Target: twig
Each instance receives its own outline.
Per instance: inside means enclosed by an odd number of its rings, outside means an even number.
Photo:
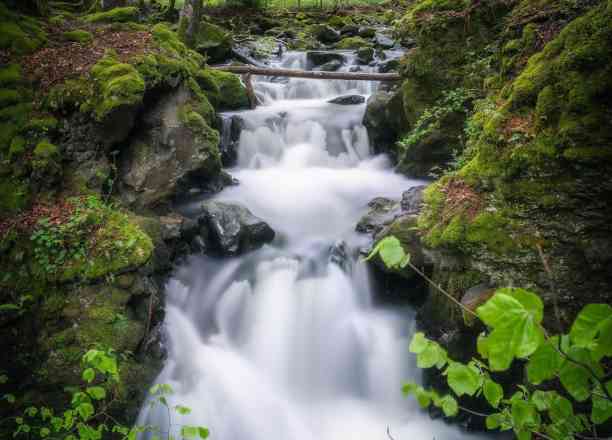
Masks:
[[[555,317],[557,324],[557,330],[560,334],[562,331],[562,324],[559,306],[558,303],[558,295],[551,268],[544,252],[540,243],[536,243],[536,247],[538,251],[539,256],[543,264],[545,270],[548,276],[550,281],[552,294],[553,298],[553,306]],[[535,232],[538,237],[540,236],[539,232]]]
[[[389,439],[391,440],[395,440],[391,434],[390,432],[390,428],[391,427],[387,426],[386,431],[386,433]]]

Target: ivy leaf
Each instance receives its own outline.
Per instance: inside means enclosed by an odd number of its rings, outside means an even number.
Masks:
[[[593,394],[592,402],[592,406],[591,421],[597,424],[602,424],[609,420],[612,416],[612,402],[605,397],[603,397],[603,391],[599,385],[596,389],[596,393]],[[606,387],[611,394],[612,392],[612,381],[609,381],[606,385]]]
[[[564,359],[559,372],[559,377],[562,384],[574,399],[580,402],[587,400],[591,394],[590,384],[591,372],[584,366],[589,366],[592,370],[601,372],[599,367],[593,363],[590,355],[590,351],[584,348],[576,347],[571,347],[566,353],[569,359]]]
[[[486,339],[487,352],[490,366],[493,371],[502,371],[507,370],[515,357],[524,358],[534,353],[544,340],[544,335],[540,325],[543,314],[543,305],[541,299],[535,294],[522,289],[512,289],[508,288],[498,290],[493,297],[477,309],[477,314],[484,323],[492,329],[491,333]]]
[[[366,259],[368,261],[378,254],[387,268],[403,268],[410,262],[410,255],[406,254],[399,240],[393,236],[388,236],[378,242],[378,243],[370,253]]]
[[[530,356],[527,365],[527,376],[530,383],[537,385],[546,380],[554,378],[558,371],[562,363],[562,359],[556,348],[558,345],[559,336],[555,336],[544,343]]]
[[[89,383],[90,383],[94,380],[95,376],[95,372],[93,368],[88,368],[83,371],[82,376],[83,380],[84,380]]]
[[[500,402],[503,397],[503,388],[499,384],[495,382],[490,379],[485,379],[483,386],[483,392],[486,399],[494,408],[498,407]]]
[[[439,369],[443,368],[446,364],[448,359],[446,351],[437,343],[426,338],[423,333],[419,332],[414,335],[409,348],[410,351],[417,354],[417,366],[420,368],[432,368],[434,365]]]
[[[447,379],[448,383],[451,388],[459,397],[465,394],[473,396],[480,387],[481,382],[479,374],[473,369],[466,365],[454,362],[449,365],[446,371]]]
[[[92,387],[88,387],[86,390],[87,394],[88,394],[95,400],[101,400],[105,398],[106,396],[106,392],[104,388],[99,386],[96,386]]]
[[[596,336],[600,329],[600,324],[612,316],[612,306],[605,304],[587,304],[578,315],[572,326],[570,333],[570,337],[574,345],[581,347],[590,348],[592,345]]]
[[[453,417],[457,415],[459,407],[456,399],[449,395],[445,395],[447,396],[442,397],[439,403],[442,410],[447,417]]]

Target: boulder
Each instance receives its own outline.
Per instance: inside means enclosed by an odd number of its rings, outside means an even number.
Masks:
[[[224,255],[236,255],[256,249],[274,239],[275,233],[269,225],[262,220],[256,217],[246,208],[240,205],[215,201],[209,201],[202,204],[203,213],[199,218],[199,222],[212,248]]]
[[[306,55],[307,65],[307,69],[311,69],[314,67],[321,66],[327,63],[334,61],[340,62],[342,66],[345,63],[346,59],[344,55],[335,52],[321,51],[309,51]]]
[[[388,73],[394,71],[398,71],[400,67],[400,63],[399,59],[395,58],[394,58],[387,60],[379,64],[378,71],[381,73]]]
[[[406,191],[402,194],[401,205],[401,209],[403,213],[413,215],[417,215],[419,214],[423,204],[423,192],[426,187],[425,185],[418,185],[420,186],[415,186]]]
[[[195,38],[194,48],[199,52],[208,57],[208,62],[213,63],[224,61],[231,56],[232,44],[231,35],[224,29],[214,24],[203,21],[200,25],[198,32]]]
[[[244,127],[244,119],[239,115],[233,115],[229,116],[225,115],[219,115],[219,125],[221,127],[221,136],[219,148],[220,149],[222,164],[227,167],[235,165],[238,157],[238,149],[240,136],[241,132]]]
[[[359,221],[356,226],[356,232],[365,233],[374,236],[380,232],[396,218],[401,213],[401,209],[399,205],[396,201],[387,198],[377,197],[368,203],[369,210]]]
[[[370,63],[374,58],[374,49],[370,47],[362,47],[357,50],[357,60],[360,64],[364,64],[365,65]]]
[[[318,25],[314,30],[314,34],[316,39],[321,42],[327,44],[337,43],[340,39],[340,33],[333,28],[329,26],[323,25]]]
[[[389,91],[379,89],[376,93],[372,94],[368,100],[365,114],[363,122],[367,129],[374,151],[379,153],[383,152],[389,154],[395,158],[396,153],[394,148],[397,140],[408,125],[405,115],[401,90]]]
[[[358,31],[358,35],[363,38],[371,38],[375,37],[376,33],[376,29],[369,27],[360,27]]]
[[[121,152],[119,171],[121,182],[122,195],[127,203],[138,208],[151,207],[167,201],[176,195],[180,186],[192,178],[211,179],[221,171],[221,156],[218,148],[219,142],[219,133],[210,127],[204,115],[209,110],[210,104],[199,101],[186,87],[181,87],[166,94],[142,116],[141,130],[132,138],[128,147]]]
[[[390,38],[380,33],[376,33],[375,37],[374,38],[374,42],[376,46],[384,49],[390,49],[394,47],[395,46],[395,42]]]
[[[332,60],[320,66],[316,69],[314,70],[326,71],[330,72],[339,70],[342,66],[342,62],[341,62],[337,60]]]
[[[340,105],[356,105],[361,104],[365,102],[365,98],[361,95],[344,95],[346,96],[341,96],[328,101],[330,103]]]
[[[343,37],[346,36],[348,37],[353,36],[357,36],[359,32],[359,27],[355,25],[351,24],[348,24],[341,28],[340,32]]]

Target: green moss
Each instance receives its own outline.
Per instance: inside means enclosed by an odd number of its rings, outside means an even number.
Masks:
[[[237,75],[219,70],[206,69],[199,72],[196,80],[201,87],[207,94],[214,106],[219,109],[230,110],[249,107],[249,102],[245,86],[242,83]]]
[[[365,47],[371,47],[373,46],[372,42],[368,41],[361,37],[358,36],[354,37],[346,37],[341,40],[335,45],[336,49],[357,49]]]
[[[121,107],[137,105],[141,103],[144,95],[145,88],[145,84],[144,80],[134,66],[120,62],[112,53],[107,53],[92,69],[91,73],[100,91],[100,96],[94,104],[94,114],[98,120],[102,120],[113,111]]]
[[[85,22],[89,23],[108,22],[126,22],[133,21],[137,20],[138,16],[138,7],[122,7],[120,8],[115,8],[108,11],[91,14],[87,15],[82,18]]]
[[[346,25],[347,21],[346,17],[334,16],[333,16],[329,19],[328,20],[328,24],[333,27],[339,29]]]
[[[12,160],[13,159],[17,157],[20,157],[25,151],[26,142],[24,138],[20,136],[15,136],[17,137],[13,138],[10,147],[9,152],[9,156]]]
[[[214,24],[206,22],[202,22],[200,25],[198,34],[195,36],[194,49],[199,52],[205,54],[210,62],[220,62],[226,60],[231,54],[231,46],[232,42],[230,34],[222,28]]]
[[[11,215],[24,209],[30,198],[29,186],[23,181],[10,177],[0,177],[0,218]]]
[[[0,67],[0,85],[3,86],[12,85],[18,83],[22,80],[21,69],[20,65],[16,64],[8,64],[10,65]]]
[[[35,148],[33,152],[33,156],[35,159],[44,160],[50,159],[59,156],[59,150],[57,146],[53,144],[46,140],[45,140],[38,143]]]
[[[88,44],[93,41],[93,36],[90,32],[83,30],[75,30],[71,31],[63,32],[63,37],[69,41],[77,42],[83,44]]]
[[[18,90],[6,89],[0,89],[0,107],[5,107],[17,103],[22,99],[21,95]]]
[[[37,133],[48,133],[54,131],[58,126],[58,120],[54,117],[50,115],[34,118],[30,119],[26,126],[24,130]]]
[[[92,107],[95,95],[95,84],[83,77],[78,79],[71,79],[66,81],[62,84],[58,84],[51,89],[44,98],[44,104],[46,108],[52,111],[68,111],[77,110],[86,111]]]

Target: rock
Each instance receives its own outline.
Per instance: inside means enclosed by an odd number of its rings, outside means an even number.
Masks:
[[[414,215],[418,215],[422,207],[423,201],[423,192],[427,185],[418,185],[420,186],[415,186],[406,191],[402,194],[401,207],[402,212],[406,214]]]
[[[101,0],[100,5],[101,9],[104,11],[108,11],[108,10],[120,7],[124,7],[128,5],[128,1],[126,0]]]
[[[379,233],[395,219],[401,212],[400,207],[396,201],[382,197],[378,197],[369,202],[367,206],[371,209],[358,221],[356,228],[357,232],[370,234],[373,236]]]
[[[341,28],[340,32],[343,37],[346,36],[348,37],[353,36],[357,36],[359,32],[359,27],[355,25],[349,24]]]
[[[395,42],[390,38],[380,33],[376,33],[374,40],[375,45],[384,49],[390,49],[394,47],[395,46]]]
[[[349,69],[349,71],[355,73],[353,72],[358,72],[362,71],[362,68],[359,66],[351,66]]]
[[[319,51],[309,51],[306,55],[307,65],[307,69],[311,69],[314,67],[321,66],[332,61],[337,61],[341,63],[341,65],[345,63],[346,59],[344,55],[335,52]]]
[[[231,56],[232,43],[231,36],[226,30],[214,24],[203,21],[200,25],[198,33],[195,38],[194,48],[199,52],[207,56],[209,64],[224,61]]]
[[[321,42],[327,44],[338,42],[340,39],[340,33],[331,27],[324,25],[318,25],[314,30],[314,34],[316,39]]]
[[[237,255],[258,248],[274,239],[275,233],[266,222],[256,217],[245,207],[235,204],[213,201],[209,201],[202,204],[203,215],[199,219],[200,224],[208,229],[209,239],[213,247],[223,255]]]
[[[393,71],[398,71],[400,67],[400,63],[399,59],[395,58],[394,58],[387,60],[379,64],[378,71],[381,73],[387,73]]]
[[[151,207],[167,201],[175,196],[180,185],[193,178],[210,179],[217,175],[221,168],[221,156],[218,148],[219,140],[218,132],[209,126],[203,115],[193,110],[201,106],[185,86],[166,94],[143,115],[141,130],[136,134],[127,148],[121,152],[119,170],[123,198],[128,203],[138,208]]]
[[[381,89],[368,98],[363,124],[367,127],[370,139],[375,152],[382,152],[387,153],[394,157],[396,153],[394,149],[396,141],[402,134],[408,124],[405,117],[402,94],[401,91],[386,91]]]
[[[320,66],[316,69],[314,70],[327,71],[335,71],[339,70],[342,66],[342,62],[341,62],[337,60],[332,60]]]
[[[363,38],[371,38],[375,37],[376,33],[376,29],[369,27],[360,27],[358,31],[358,35]]]
[[[469,288],[461,298],[461,304],[469,310],[475,312],[477,307],[479,307],[492,297],[496,290],[496,288],[488,283],[482,283],[470,288]],[[467,325],[472,324],[474,319],[472,315],[465,313],[464,315],[464,319]]]
[[[237,151],[241,132],[244,127],[244,121],[242,117],[238,115],[233,115],[229,116],[221,115],[219,117],[221,129],[221,138],[219,147],[221,154],[221,159],[224,166],[229,167],[235,165],[238,157],[238,153]]]
[[[246,88],[238,75],[232,73],[214,69],[202,69],[198,74],[196,79],[201,88],[205,91],[208,98],[213,106],[218,110],[236,110],[250,108],[250,104]]]
[[[346,96],[341,96],[328,101],[330,103],[340,105],[356,105],[361,104],[365,102],[365,98],[361,95],[344,95]]]
[[[337,265],[345,272],[349,273],[351,270],[351,258],[350,260],[346,242],[342,241],[338,241],[332,246],[330,250],[329,261]]]
[[[374,58],[374,49],[370,47],[363,47],[357,50],[357,61],[361,64],[367,64],[371,62]]]

